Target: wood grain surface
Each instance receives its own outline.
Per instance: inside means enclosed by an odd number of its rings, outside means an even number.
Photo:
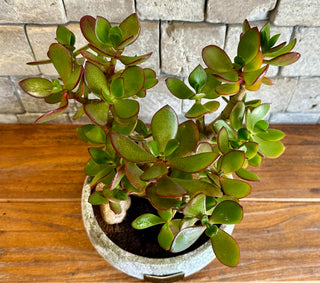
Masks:
[[[0,282],[140,282],[115,269],[101,258],[92,246],[86,234],[82,223],[80,201],[82,185],[84,178],[83,167],[88,159],[87,146],[78,139],[75,132],[77,126],[63,125],[0,125]],[[241,201],[244,209],[244,219],[235,229],[233,234],[240,247],[241,257],[238,267],[234,268],[225,267],[216,260],[199,272],[186,278],[185,282],[250,281],[295,281],[320,280],[320,127],[311,125],[280,125],[275,127],[288,133],[285,139],[286,151],[279,159],[264,160],[262,167],[254,170],[261,177],[261,182],[252,183],[253,189],[251,195]]]

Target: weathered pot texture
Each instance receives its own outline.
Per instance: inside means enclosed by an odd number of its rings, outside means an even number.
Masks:
[[[83,188],[82,195],[82,215],[85,228],[89,238],[92,244],[97,251],[105,260],[116,268],[130,276],[140,279],[154,280],[163,279],[167,282],[170,280],[177,280],[190,275],[200,270],[209,264],[216,257],[212,249],[210,241],[208,241],[198,248],[185,254],[169,258],[163,258],[159,259],[155,258],[150,258],[139,256],[124,250],[112,242],[101,229],[95,217],[92,205],[88,201],[91,192],[89,179],[86,178]],[[231,235],[235,225],[222,225],[220,228]]]

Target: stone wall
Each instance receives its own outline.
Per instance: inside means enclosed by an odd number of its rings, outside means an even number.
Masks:
[[[24,63],[31,61],[45,59],[49,44],[54,40],[56,24],[66,24],[76,35],[80,34],[78,22],[83,15],[104,16],[113,23],[118,23],[132,13],[137,12],[142,23],[142,30],[140,38],[131,48],[131,55],[153,51],[153,55],[145,65],[155,69],[160,79],[160,83],[150,91],[148,100],[141,100],[141,117],[149,121],[153,113],[163,105],[168,104],[172,105],[181,118],[189,104],[181,101],[170,95],[164,84],[164,79],[169,76],[185,77],[191,70],[201,62],[201,49],[208,44],[215,44],[226,49],[232,59],[235,55],[236,44],[243,20],[247,19],[261,27],[269,20],[272,26],[271,30],[272,34],[281,33],[283,42],[297,37],[296,51],[303,54],[298,62],[285,68],[270,68],[269,75],[275,83],[274,87],[263,86],[258,93],[249,93],[252,98],[260,97],[263,101],[272,103],[272,111],[269,119],[271,123],[303,123],[314,124],[320,122],[320,0],[231,0],[227,1],[211,0],[90,0],[41,0],[37,1],[21,0],[3,0],[0,5],[0,123],[32,123],[40,114],[52,110],[52,106],[42,105],[41,101],[30,97],[21,91],[18,85],[19,80],[28,76],[56,76],[53,68],[47,65],[29,66]],[[76,105],[72,105],[64,115],[52,122],[57,123],[72,123],[71,118],[76,109]],[[80,37],[75,45],[80,46],[85,42]],[[77,123],[86,122],[82,120]]]

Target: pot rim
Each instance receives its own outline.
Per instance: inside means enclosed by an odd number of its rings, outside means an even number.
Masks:
[[[82,210],[82,216],[85,228],[89,238],[92,244],[101,256],[108,262],[116,268],[129,275],[139,279],[143,279],[145,275],[155,275],[160,276],[182,272],[186,276],[193,274],[203,268],[212,261],[216,257],[212,249],[210,239],[201,246],[185,254],[168,258],[151,258],[145,257],[128,252],[124,250],[112,242],[102,230],[99,225],[94,215],[93,208],[91,204],[88,201],[91,191],[90,184],[90,177],[86,177],[82,192],[81,206]],[[221,229],[231,235],[235,225],[221,225]]]

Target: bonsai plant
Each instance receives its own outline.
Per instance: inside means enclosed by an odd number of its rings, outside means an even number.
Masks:
[[[205,66],[198,65],[188,76],[189,85],[177,78],[166,78],[167,88],[175,97],[192,101],[192,107],[185,113],[186,121],[180,123],[174,110],[168,104],[154,114],[150,125],[146,125],[139,117],[139,97],[142,104],[148,90],[157,84],[156,74],[152,69],[139,67],[152,55],[126,56],[123,52],[139,37],[140,25],[136,14],[132,14],[117,26],[113,26],[103,17],[84,16],[80,21],[81,32],[89,44],[75,51],[75,35],[64,26],[57,26],[56,41],[49,46],[48,60],[33,62],[28,64],[53,64],[60,77],[51,80],[41,77],[24,79],[19,84],[25,92],[50,104],[60,104],[56,109],[39,117],[36,122],[45,122],[55,118],[66,110],[71,99],[77,101],[80,106],[73,120],[85,115],[93,122],[77,129],[78,136],[89,145],[90,159],[84,168],[90,188],[90,197],[84,201],[101,207],[102,217],[111,224],[121,222],[130,204],[130,197],[147,199],[156,213],[139,211],[140,215],[132,223],[133,229],[147,229],[153,226],[159,226],[156,238],[163,249],[176,253],[186,250],[205,234],[218,260],[228,266],[237,266],[239,259],[239,248],[234,238],[222,229],[223,225],[240,223],[244,210],[238,201],[251,193],[251,182],[258,181],[259,177],[250,170],[250,166],[259,166],[263,158],[276,158],[284,152],[284,146],[281,141],[285,134],[279,130],[269,128],[268,122],[264,120],[271,106],[258,100],[251,100],[246,91],[257,91],[262,84],[273,85],[272,81],[266,77],[269,65],[286,66],[299,60],[300,54],[292,51],[296,41],[276,45],[280,35],[270,36],[270,25],[266,24],[261,30],[244,21],[236,56],[233,62],[222,48],[214,45],[203,47],[202,56]],[[208,124],[205,119],[209,114],[215,112],[220,106],[218,100],[220,96],[227,104],[216,118]],[[123,63],[119,69],[117,63]]]

